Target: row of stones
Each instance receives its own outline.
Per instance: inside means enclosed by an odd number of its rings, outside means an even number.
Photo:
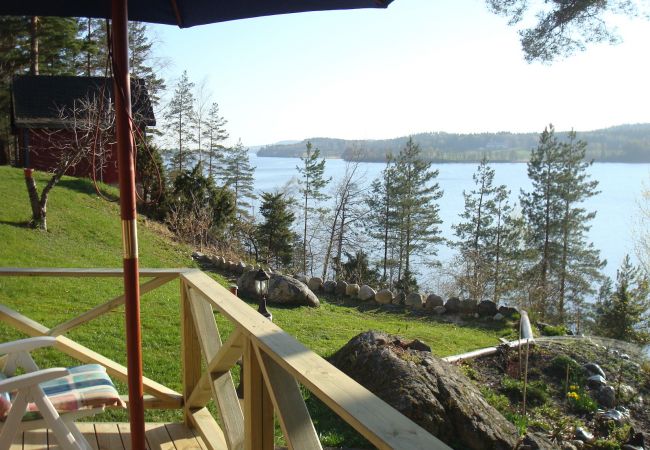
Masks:
[[[445,302],[441,296],[434,294],[411,293],[404,297],[396,295],[389,289],[376,290],[368,285],[360,285],[356,283],[351,283],[341,280],[337,281],[331,280],[324,281],[318,277],[308,279],[303,276],[296,276],[299,280],[305,283],[314,292],[319,291],[329,294],[345,296],[362,301],[374,301],[379,304],[402,304],[413,309],[425,309],[430,310],[439,315],[448,313],[453,314],[477,315],[483,317],[500,315],[497,319],[512,316],[519,311],[515,308],[504,306],[498,307],[494,302],[487,300],[479,302],[472,299],[460,299],[456,297],[451,297]]]

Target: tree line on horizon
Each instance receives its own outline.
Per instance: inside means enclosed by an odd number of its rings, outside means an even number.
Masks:
[[[434,163],[469,162],[480,162],[484,156],[493,162],[527,162],[530,155],[528,150],[536,145],[537,133],[509,133],[511,132],[461,134],[457,133],[432,132],[415,134],[407,137],[377,140],[350,140],[330,138],[313,138],[299,142],[267,145],[259,148],[258,157],[299,157],[307,141],[317,146],[324,157],[348,160],[358,157],[355,153],[355,148],[360,147],[364,148],[363,162],[385,162],[387,154],[395,148],[401,148],[411,138],[420,146],[423,158]],[[604,129],[582,132],[581,136],[590,143],[586,157],[598,162],[650,163],[650,124],[633,124],[616,126]],[[566,138],[572,132],[557,132],[559,137]]]

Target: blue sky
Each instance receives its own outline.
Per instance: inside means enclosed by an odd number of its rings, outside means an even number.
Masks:
[[[156,53],[167,61],[161,73],[171,86],[184,69],[196,84],[204,80],[227,120],[232,141],[241,138],[245,145],[267,144],[283,140],[321,136],[354,139],[381,139],[428,131],[467,132],[500,131],[541,131],[550,121],[559,129],[587,130],[625,123],[650,122],[650,60],[646,55],[650,39],[650,21],[616,19],[624,42],[615,46],[597,45],[566,60],[547,65],[526,63],[520,50],[517,30],[506,25],[506,20],[488,12],[483,0],[457,0],[450,2],[427,0],[395,0],[388,9],[309,13],[244,20],[180,30],[170,26],[151,26],[158,42]]]

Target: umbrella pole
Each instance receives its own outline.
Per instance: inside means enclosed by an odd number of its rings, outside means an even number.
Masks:
[[[132,448],[136,450],[145,448],[144,416],[140,316],[140,304],[136,204],[135,186],[134,143],[131,130],[131,102],[129,72],[127,23],[128,19],[127,0],[112,0],[112,39],[115,112],[121,216],[123,245],[123,256],[126,332],[130,427]]]

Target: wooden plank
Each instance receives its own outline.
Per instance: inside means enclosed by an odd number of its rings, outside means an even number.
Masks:
[[[93,449],[98,450],[98,446],[96,433],[95,428],[93,423],[85,422],[76,422],[77,427]]]
[[[24,434],[25,433],[18,432],[15,436],[13,441],[8,450],[23,450]],[[30,448],[30,450],[35,450],[32,448]]]
[[[117,425],[121,438],[124,450],[132,450],[131,439],[131,432],[129,423],[118,423]],[[145,439],[145,450],[149,450],[149,447]]]
[[[22,449],[25,450],[40,450],[47,449],[47,429],[39,429],[37,430],[31,430],[23,432],[23,437],[24,439]]]
[[[118,278],[123,276],[123,269],[99,268],[28,268],[6,267],[0,267],[0,276],[45,277],[111,277]],[[173,275],[177,276],[183,273],[195,271],[198,269],[176,268],[168,268],[154,269],[142,268],[138,271],[141,277],[154,277],[168,275]]]
[[[166,425],[167,430],[172,438],[173,439],[176,450],[202,450],[200,445],[197,439],[191,431],[186,427],[179,423],[172,423]]]
[[[261,372],[260,365],[250,340],[245,347],[243,364],[244,378],[244,388],[245,450],[274,450],[274,435],[273,406]]]
[[[59,350],[84,363],[96,363],[104,366],[110,375],[125,382],[127,381],[127,368],[87,348],[64,336],[57,336],[55,346]],[[0,305],[0,320],[30,336],[43,336],[47,334],[48,328],[9,308],[4,305]],[[165,386],[145,377],[144,376],[143,381],[144,392],[167,402],[173,403],[177,401],[180,394]]]
[[[267,320],[204,273],[200,272],[180,274],[184,280],[209,300],[212,305],[255,341],[258,346],[284,370],[306,387],[336,413],[377,447],[381,449],[448,449],[449,447],[394,409],[319,356],[312,352],[274,324]]]
[[[164,424],[157,424],[145,423],[145,433],[148,446],[152,450],[176,450],[173,441]]]
[[[99,450],[123,450],[124,448],[117,424],[113,423],[96,423],[95,426]]]
[[[181,338],[181,356],[183,388],[183,398],[187,401],[198,384],[201,377],[201,353],[199,340],[191,310],[190,301],[185,283],[181,282],[180,287]],[[191,422],[189,409],[185,408],[184,417],[185,424],[189,426]]]
[[[160,399],[150,395],[145,395],[143,401],[145,410],[152,409],[181,409],[184,403],[183,398],[179,393],[174,399]],[[120,395],[120,398],[126,403],[128,409],[129,400],[128,395]]]
[[[125,295],[123,294],[78,316],[54,327],[48,331],[48,335],[53,336],[57,336],[65,333],[104,314],[124,304],[125,299]],[[140,291],[141,295],[151,291],[177,278],[175,275],[166,277],[158,277],[145,283],[140,286]]]
[[[319,438],[299,389],[297,382],[269,357],[255,347],[256,352],[268,389],[279,419],[289,450],[315,449],[322,450]]]
[[[234,331],[227,348],[232,350],[224,352],[225,357],[217,358],[218,353],[223,347],[212,308],[209,304],[196,296],[194,290],[189,289],[191,310],[202,350],[208,366],[206,372],[213,376],[210,384],[212,396],[215,400],[226,438],[229,444],[229,449],[242,449],[244,440],[244,418],[232,378],[229,370],[241,353],[243,346],[243,340],[240,333]],[[193,398],[196,388],[189,400],[188,406],[193,408],[205,406],[208,400],[202,401],[197,404],[192,402],[197,400]],[[206,380],[202,377],[197,388],[203,391]],[[231,344],[238,343],[236,347]],[[214,376],[215,372],[220,376]]]
[[[242,333],[238,330],[234,330],[227,341],[208,364],[206,370],[201,377],[197,386],[189,398],[186,402],[186,406],[190,408],[196,408],[205,406],[209,400],[211,395],[211,383],[227,373],[230,369],[242,355],[245,343],[245,339]]]
[[[223,432],[207,408],[199,408],[201,409],[191,410],[191,419],[193,423],[195,431],[199,433],[206,449],[211,450],[222,450],[228,448],[225,436]]]

